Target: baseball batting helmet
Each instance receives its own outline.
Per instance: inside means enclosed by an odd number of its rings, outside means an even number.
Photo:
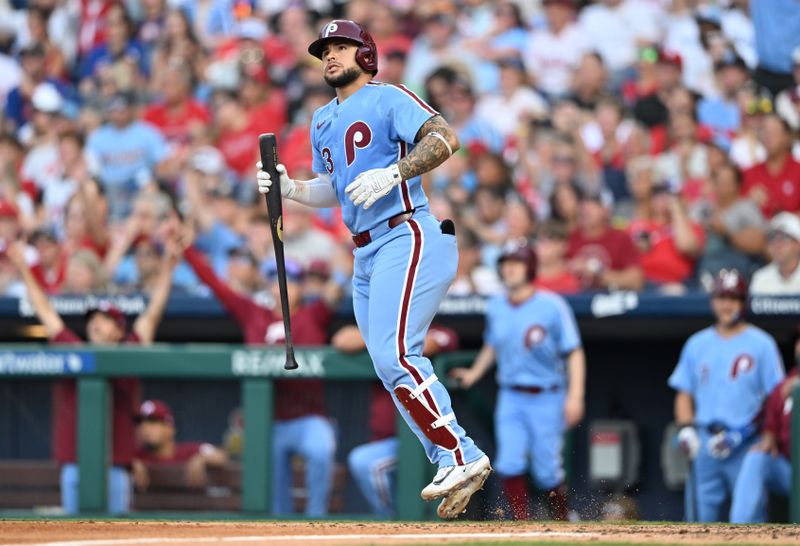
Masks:
[[[714,280],[712,291],[712,297],[727,297],[739,299],[743,301],[747,299],[748,293],[746,282],[738,270],[734,269],[727,270],[722,268],[718,273]]]
[[[525,263],[527,267],[527,275],[529,280],[533,280],[536,276],[538,263],[536,252],[526,239],[519,239],[521,240],[510,241],[504,245],[502,252],[498,259],[498,268],[505,260],[513,260]]]
[[[361,25],[351,20],[338,19],[325,24],[320,31],[318,38],[308,46],[308,53],[321,60],[324,46],[328,41],[335,39],[344,39],[355,43],[359,46],[355,59],[357,63],[363,70],[376,74],[378,70],[377,47],[369,32]]]

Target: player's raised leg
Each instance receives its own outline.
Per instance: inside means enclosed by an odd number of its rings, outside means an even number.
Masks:
[[[387,388],[393,392],[396,403],[406,421],[421,441],[430,460],[444,470],[422,494],[427,499],[442,497],[490,467],[488,460],[458,424],[452,411],[449,394],[435,375],[430,361],[422,355],[424,336],[454,275],[457,262],[456,237],[441,233],[438,220],[423,212],[384,236],[390,238],[371,249],[369,245],[357,251],[357,260],[374,261],[370,271],[369,312],[370,331],[368,348],[379,376]],[[449,467],[458,467],[459,471],[450,471]]]

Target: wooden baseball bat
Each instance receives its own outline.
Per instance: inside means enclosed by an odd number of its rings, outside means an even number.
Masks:
[[[259,135],[259,150],[263,168],[270,176],[273,183],[271,190],[265,197],[270,221],[274,251],[276,261],[282,313],[285,332],[286,359],[284,369],[289,370],[298,369],[298,364],[294,355],[294,349],[291,332],[291,323],[288,300],[284,248],[282,237],[283,228],[282,211],[282,204],[280,186],[280,178],[277,168],[278,161],[276,137],[272,132]]]

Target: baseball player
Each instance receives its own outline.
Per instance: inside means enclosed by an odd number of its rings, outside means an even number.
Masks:
[[[432,482],[421,491],[423,500],[443,498],[437,510],[441,518],[453,518],[464,510],[473,493],[482,487],[491,470],[489,460],[459,426],[452,411],[449,394],[433,372],[430,361],[421,355],[425,334],[455,274],[458,258],[453,222],[446,220],[441,222],[431,215],[419,176],[439,166],[460,146],[454,132],[438,113],[405,87],[380,83],[372,79],[377,71],[377,48],[370,34],[359,24],[346,20],[335,20],[323,26],[318,37],[307,50],[322,61],[324,80],[336,90],[336,98],[313,113],[311,128],[314,179],[301,181],[291,179],[282,165],[278,166],[282,196],[316,208],[341,205],[343,219],[352,234],[356,246],[353,283],[355,316],[378,375],[425,448],[428,458],[440,468]],[[272,181],[259,163],[258,182],[260,193],[268,193]]]
[[[800,382],[800,371],[796,365],[789,375],[772,392],[764,406],[764,425],[760,441],[745,455],[733,492],[730,517],[731,523],[762,523],[766,521],[767,500],[770,493],[786,497],[790,496],[792,475],[791,458],[791,426],[793,407],[792,391]],[[800,364],[800,330],[794,348],[795,360]]]
[[[537,259],[533,248],[525,240],[508,244],[499,258],[500,275],[508,294],[490,299],[486,315],[485,343],[470,369],[455,369],[450,373],[467,389],[485,374],[496,361],[498,366],[497,379],[500,389],[495,414],[495,430],[498,453],[494,464],[502,480],[514,519],[528,519],[529,500],[526,473],[531,471],[537,485],[547,491],[550,514],[553,519],[567,520],[568,510],[561,452],[564,432],[582,419],[584,411],[585,357],[573,312],[562,297],[552,292],[537,289],[530,283],[536,276]]]
[[[677,391],[675,402],[675,420],[681,428],[677,437],[680,448],[692,459],[692,470],[686,484],[685,511],[687,521],[719,521],[721,505],[733,490],[744,456],[756,440],[757,422],[764,399],[784,377],[783,363],[775,342],[770,335],[745,321],[747,291],[744,279],[737,270],[721,270],[715,279],[711,297],[711,307],[717,323],[692,335],[685,344],[678,363],[667,384]]]

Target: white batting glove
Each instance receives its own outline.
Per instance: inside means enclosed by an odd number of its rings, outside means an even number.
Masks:
[[[720,431],[710,438],[708,442],[708,449],[710,454],[717,459],[725,459],[729,457],[734,449],[736,449],[742,442],[742,434],[737,431]]]
[[[355,206],[363,205],[364,210],[368,209],[379,199],[389,194],[392,189],[403,181],[398,166],[395,164],[385,168],[368,170],[358,175],[353,182],[344,189]]]
[[[677,435],[678,445],[681,451],[689,457],[689,459],[694,459],[700,448],[700,438],[695,428],[691,426],[682,427]]]
[[[288,176],[285,166],[282,164],[277,164],[276,168],[279,175],[279,182],[281,195],[286,198],[292,198],[295,194],[297,190],[296,182]],[[258,191],[264,195],[268,194],[273,182],[269,173],[263,170],[263,166],[261,161],[256,164],[257,170],[257,175]]]

